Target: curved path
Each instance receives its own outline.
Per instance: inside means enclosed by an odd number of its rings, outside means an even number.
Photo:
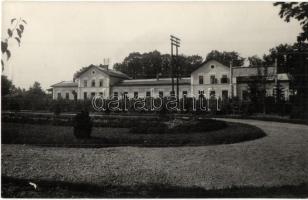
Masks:
[[[54,148],[17,145],[2,145],[2,175],[23,178],[53,180],[75,182],[85,182],[95,184],[118,184],[125,185],[155,183],[176,185],[186,187],[199,186],[207,189],[222,188],[233,186],[266,186],[297,185],[308,181],[308,126],[303,125],[252,120],[223,119],[227,121],[246,123],[259,127],[267,133],[266,137],[252,141],[234,144],[210,146],[190,147],[155,148],[123,147],[102,148],[98,149]]]

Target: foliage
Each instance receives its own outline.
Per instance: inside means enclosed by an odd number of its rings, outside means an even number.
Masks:
[[[120,71],[135,79],[142,78],[147,78],[166,77],[170,77],[171,71],[170,72],[171,66],[171,58],[170,54],[162,54],[156,50],[151,52],[140,54],[142,53],[136,52],[132,52],[124,59],[122,63],[115,63],[113,69]],[[196,69],[202,62],[202,57],[197,55],[187,56],[183,55],[179,55],[178,58],[174,57],[174,61],[175,65],[179,67],[181,74],[179,74],[183,77],[190,76],[190,73]]]
[[[136,126],[131,127],[133,128],[130,128],[129,132],[135,134],[162,134],[166,133],[168,128],[167,125],[161,122],[149,122],[147,123],[137,123]]]
[[[250,67],[255,66],[262,66],[263,64],[263,60],[259,57],[257,55],[253,55],[255,56],[248,57],[249,65]]]
[[[216,50],[214,50],[209,53],[208,53],[206,57],[206,61],[213,59],[214,59],[223,64],[226,66],[229,66],[231,61],[233,66],[242,66],[244,63],[245,58],[241,57],[239,53],[234,51],[229,52],[225,51],[221,52]]]
[[[7,95],[12,93],[14,91],[15,87],[12,82],[12,81],[7,78],[7,76],[3,75],[1,75],[1,96],[3,97]]]
[[[74,134],[76,138],[81,139],[90,138],[91,133],[92,129],[92,122],[88,112],[86,111],[81,111],[80,113],[76,114],[76,116],[74,118]]]
[[[280,102],[284,101],[284,89],[278,80],[277,83],[275,86],[273,93],[274,93],[273,95],[275,99],[275,101],[279,103]]]
[[[308,40],[308,2],[277,2],[273,4],[275,5],[273,6],[280,6],[280,10],[279,14],[281,18],[283,18],[286,22],[290,22],[291,18],[294,18],[299,21],[301,26],[302,26],[302,30],[303,32],[299,34],[298,39],[299,41],[303,41]]]
[[[166,132],[163,134],[158,133],[158,128],[155,129],[152,125],[152,130],[145,134],[130,133],[128,129],[118,128],[94,128],[91,135],[94,137],[84,140],[76,139],[72,133],[72,127],[64,126],[59,126],[36,124],[4,123],[2,125],[2,142],[6,144],[25,144],[69,147],[87,148],[113,146],[179,146],[202,145],[222,144],[239,142],[256,139],[265,136],[264,132],[253,126],[242,124],[232,123],[228,123],[228,127],[213,131],[196,131],[198,132],[193,131],[188,134],[176,134],[173,132]],[[210,127],[212,125],[209,124],[204,126]]]
[[[11,56],[11,52],[9,49],[9,40],[11,40],[12,39],[17,41],[18,45],[19,46],[20,46],[22,35],[24,31],[24,28],[27,23],[24,19],[20,18],[18,19],[15,18],[11,19],[11,25],[12,27],[7,30],[7,32],[8,36],[2,41],[1,40],[1,44],[2,60],[1,58],[2,72],[4,69],[4,62],[3,57],[4,53],[6,56],[6,60],[10,60],[9,59]]]
[[[48,110],[52,101],[52,100],[51,96],[47,95],[43,90],[38,82],[35,82],[28,90],[17,88],[12,84],[11,86],[10,83],[12,83],[3,76],[2,77],[2,82],[4,83],[2,86],[3,90],[1,91],[6,93],[7,94],[2,93],[2,109],[9,110],[16,110],[16,108],[23,110]]]

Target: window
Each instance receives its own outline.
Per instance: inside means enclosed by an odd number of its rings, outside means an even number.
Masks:
[[[175,91],[170,91],[170,96],[175,96]]]
[[[103,96],[103,92],[99,92],[99,96]]]
[[[134,92],[134,98],[138,98],[138,92]]]
[[[210,97],[215,97],[215,91],[213,90],[211,91],[210,92]]]
[[[183,91],[182,93],[184,98],[185,95],[187,98],[187,91]]]
[[[248,100],[249,95],[247,90],[243,90],[242,93],[242,99],[244,100]]]
[[[210,78],[210,83],[213,84],[217,83],[217,78],[216,80],[215,75],[211,75]]]
[[[199,76],[199,84],[203,84],[203,76]]]
[[[149,91],[146,92],[146,97],[151,97],[151,92]]]
[[[163,96],[163,91],[159,91],[159,97],[162,98]]]
[[[228,90],[223,90],[222,93],[222,99],[227,99],[228,97]]]
[[[57,95],[57,99],[61,99],[62,97],[61,98],[61,93],[58,93]]]
[[[215,66],[213,65],[211,65],[211,69],[214,69]]]
[[[95,74],[95,70],[94,71],[93,69],[92,74]]]
[[[103,80],[100,80],[99,83],[99,87],[103,87]]]
[[[95,87],[95,80],[92,80],[91,82],[91,86],[94,87]]]
[[[222,75],[221,82],[222,83],[228,83],[229,82],[228,79],[227,75]]]
[[[114,92],[114,96],[113,94],[114,97],[118,97],[118,92]]]
[[[95,92],[91,92],[91,98],[95,97]]]
[[[69,100],[69,93],[66,93],[66,99]]]
[[[87,87],[87,80],[84,80],[84,87]]]
[[[199,96],[204,96],[204,91],[203,90],[199,90],[198,92]]]
[[[86,101],[87,97],[87,92],[84,92],[84,98]]]

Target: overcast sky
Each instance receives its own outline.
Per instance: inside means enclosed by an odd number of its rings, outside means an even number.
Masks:
[[[120,62],[131,52],[145,52],[157,50],[163,53],[170,53],[169,35],[173,34],[181,38],[182,42],[179,52],[188,55],[197,54],[205,58],[206,54],[212,50],[227,51],[237,51],[244,57],[255,55],[261,56],[271,48],[281,43],[294,43],[297,35],[300,31],[299,23],[294,20],[288,24],[278,17],[279,8],[273,6],[271,2],[145,2],[123,3],[99,2],[73,2],[69,3],[53,2],[4,2],[2,6],[2,38],[8,37],[6,31],[10,26],[10,19],[16,17],[22,17],[28,22],[19,48],[16,42],[10,43],[11,47],[12,57],[6,65],[5,73],[11,78],[16,86],[27,88],[35,81],[40,82],[45,90],[55,83],[64,80],[72,80],[73,73],[82,67],[91,64],[103,63],[104,58],[110,58],[111,63]]]

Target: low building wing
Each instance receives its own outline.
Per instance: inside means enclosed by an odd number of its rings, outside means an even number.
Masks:
[[[69,81],[62,81],[53,85],[50,86],[52,87],[78,87],[78,83],[77,82]]]
[[[116,86],[142,86],[167,85],[171,85],[172,83],[172,82],[171,78],[163,78],[159,79],[138,79],[128,80],[124,80],[116,84]],[[190,81],[191,81],[190,77],[185,77],[187,78],[183,78],[179,79],[179,84],[182,85],[190,85]],[[174,79],[174,83],[176,83],[176,79]]]

